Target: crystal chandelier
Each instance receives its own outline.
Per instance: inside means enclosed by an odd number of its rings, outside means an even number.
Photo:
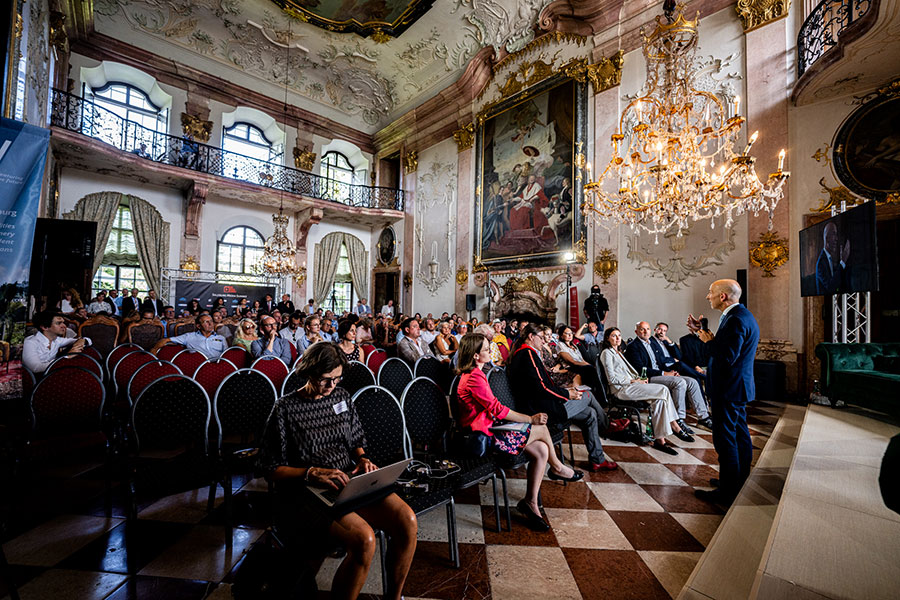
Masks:
[[[656,29],[648,36],[642,35],[648,76],[639,96],[628,104],[622,113],[617,130],[612,136],[612,159],[596,181],[591,181],[591,164],[587,165],[587,182],[584,187],[586,199],[582,208],[587,219],[608,227],[622,224],[657,235],[676,228],[679,237],[690,221],[709,219],[713,228],[717,219],[724,216],[726,228],[743,212],[768,212],[770,230],[775,208],[783,194],[782,186],[791,173],[783,171],[784,149],[780,152],[778,168],[763,185],[754,169],[755,158],[748,153],[759,134],[755,132],[741,152],[735,151],[744,120],[739,114],[739,97],[727,106],[713,93],[694,88],[694,75],[698,20],[685,21],[682,4],[676,8],[674,0],[666,0],[664,7],[665,23],[658,15]]]
[[[264,274],[276,277],[288,277],[299,278],[302,274],[305,279],[305,269],[296,265],[296,252],[293,244],[287,234],[287,226],[290,218],[284,215],[281,209],[278,214],[273,214],[274,231],[273,235],[266,239],[263,253],[259,261],[259,271]]]

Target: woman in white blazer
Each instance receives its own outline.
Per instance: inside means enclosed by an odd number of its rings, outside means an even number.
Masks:
[[[651,421],[655,438],[652,447],[667,454],[674,455],[678,452],[665,440],[665,436],[682,432],[676,421],[678,417],[677,412],[668,388],[660,384],[656,384],[640,379],[639,375],[620,352],[621,336],[619,329],[613,327],[605,330],[600,360],[606,374],[610,393],[621,400],[638,400],[649,401],[651,408]]]

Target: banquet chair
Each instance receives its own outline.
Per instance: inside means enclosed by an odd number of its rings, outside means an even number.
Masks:
[[[126,343],[117,346],[106,356],[105,367],[106,376],[111,380],[116,364],[126,355],[133,352],[143,350],[135,344]]]
[[[289,373],[289,369],[281,359],[275,356],[261,356],[252,363],[251,368],[260,372],[270,379],[276,390],[280,390]]]
[[[78,366],[86,369],[97,375],[98,378],[103,379],[103,369],[100,363],[94,358],[82,352],[64,355],[54,360],[45,370],[45,374],[50,372],[54,369]]]
[[[449,391],[450,375],[450,371],[448,365],[437,359],[432,357],[420,357],[416,362],[414,368],[414,378],[425,377],[436,383],[446,395]]]
[[[183,345],[172,343],[168,343],[157,349],[156,353],[155,353],[158,359],[171,362],[178,353],[187,348]]]
[[[343,374],[342,380],[338,385],[344,389],[352,396],[362,388],[376,384],[375,378],[371,371],[362,363],[358,361],[351,361]]]
[[[119,336],[120,326],[118,320],[107,316],[100,315],[89,318],[78,326],[78,335],[81,337],[86,337],[91,339],[92,345],[103,357],[108,356],[115,346]]]
[[[405,388],[413,379],[413,374],[410,368],[406,362],[400,358],[394,357],[384,361],[378,371],[377,381],[379,386],[385,388],[392,393],[395,398],[400,398]]]
[[[239,369],[247,368],[250,367],[252,357],[249,352],[242,347],[238,346],[231,346],[223,353],[222,357],[230,361]]]
[[[168,361],[154,360],[139,366],[130,377],[126,386],[126,397],[129,403],[132,407],[134,402],[147,385],[165,375],[175,375],[182,374],[176,365]]]
[[[129,380],[139,367],[149,362],[153,362],[157,360],[155,356],[150,353],[143,350],[140,350],[130,353],[123,357],[114,367],[112,380],[114,385],[114,399],[118,400],[124,395]]]
[[[306,378],[299,372],[295,368],[284,381],[281,390],[281,397],[297,390],[306,384]]]
[[[145,319],[129,324],[127,331],[127,338],[130,343],[134,343],[146,350],[151,350],[159,341],[165,337],[164,327],[161,322],[155,319]]]
[[[175,355],[172,361],[186,376],[192,376],[201,365],[208,359],[203,353],[195,350],[185,349]]]
[[[210,398],[214,398],[217,390],[219,386],[226,377],[238,370],[233,363],[223,358],[210,359],[200,364],[191,377],[198,382],[204,389]]]
[[[386,351],[382,349],[376,349],[372,352],[366,354],[366,365],[372,373],[377,375],[381,366],[388,358]]]

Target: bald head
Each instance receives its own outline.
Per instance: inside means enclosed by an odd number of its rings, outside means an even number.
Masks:
[[[637,337],[645,341],[649,340],[650,334],[651,332],[650,323],[643,321],[636,323],[635,333]]]
[[[729,279],[722,279],[713,282],[710,286],[707,297],[712,308],[718,310],[723,310],[729,306],[739,302],[742,290],[740,286],[735,280]]]

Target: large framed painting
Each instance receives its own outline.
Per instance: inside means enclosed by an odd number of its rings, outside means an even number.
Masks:
[[[580,209],[583,198],[582,173],[586,135],[586,84],[558,74],[490,108],[476,120],[476,194],[474,260],[476,270],[538,267],[562,263],[564,252],[575,252],[582,261],[586,228]]]
[[[850,115],[836,132],[834,143],[834,165],[837,176],[849,189],[863,197],[881,201],[900,195],[900,79],[895,84],[878,92]]]

